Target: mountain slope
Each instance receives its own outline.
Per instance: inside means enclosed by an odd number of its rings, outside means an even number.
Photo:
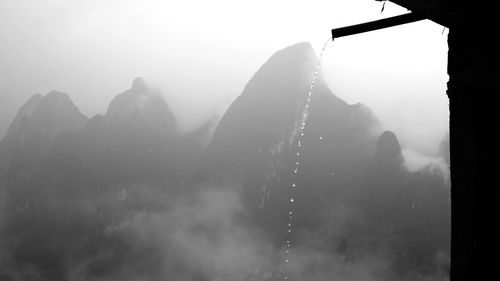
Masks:
[[[315,68],[317,59],[311,46],[307,43],[299,43],[277,52],[260,68],[248,83],[242,93],[227,110],[216,129],[205,159],[208,176],[223,177],[237,181],[243,180],[246,189],[252,190],[249,195],[255,198],[255,204],[270,196],[268,186],[290,183],[290,171],[293,164],[298,135],[308,91]],[[306,177],[325,177],[331,174],[332,170],[348,171],[353,167],[370,158],[374,151],[376,139],[371,130],[377,126],[377,121],[368,109],[360,104],[350,105],[333,95],[320,77],[314,87],[308,115],[308,126],[304,129],[303,152],[304,170],[308,173]]]
[[[73,131],[81,129],[87,121],[87,117],[85,117],[73,103],[67,94],[57,91],[53,91],[42,97],[38,94],[29,99],[19,110],[15,118],[11,124],[5,136],[0,143],[0,153],[4,168],[2,173],[7,173],[24,169],[34,169],[43,164],[49,152],[54,138],[60,133],[66,131]]]

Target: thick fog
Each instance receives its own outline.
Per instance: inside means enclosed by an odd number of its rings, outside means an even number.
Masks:
[[[329,280],[358,281],[449,281],[450,249],[450,203],[448,113],[446,89],[447,31],[430,20],[335,40],[320,53],[333,28],[408,12],[394,4],[369,0],[343,1],[162,1],[148,0],[62,1],[0,1],[0,227],[0,281],[44,280],[59,281],[222,281]]]

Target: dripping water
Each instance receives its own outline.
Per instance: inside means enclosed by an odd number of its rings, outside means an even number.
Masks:
[[[319,74],[322,57],[327,46],[332,39],[330,37],[324,44],[319,54],[316,64],[312,79],[309,86],[306,102],[301,115],[301,119],[299,123],[301,125],[298,132],[298,138],[296,146],[296,157],[295,166],[293,169],[293,179],[289,189],[289,205],[288,212],[287,233],[285,241],[284,259],[283,260],[287,267],[291,263],[291,259],[290,255],[292,244],[293,220],[295,212],[294,209],[296,199],[294,190],[298,187],[296,180],[300,170],[301,158],[300,150],[301,150],[304,144],[305,134],[305,129],[308,124],[308,120],[310,105],[314,87]],[[289,280],[288,271],[286,266],[282,276],[282,280]]]

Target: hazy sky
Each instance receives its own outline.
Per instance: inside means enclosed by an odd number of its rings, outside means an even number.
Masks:
[[[297,42],[310,41],[318,52],[333,28],[403,13],[407,11],[389,2],[381,15],[382,3],[371,0],[303,0],[255,0],[251,1],[217,0],[208,1],[198,0],[167,1],[153,0],[0,0],[0,137],[4,133],[19,107],[34,93],[45,94],[54,89],[67,92],[83,113],[89,116],[104,112],[114,96],[130,87],[133,78],[140,76],[153,85],[162,90],[183,128],[189,130],[213,114],[222,112],[242,91],[244,86],[261,65],[276,51]],[[428,153],[435,151],[448,126],[448,103],[445,93],[446,87],[447,31],[430,20],[390,29],[338,39],[326,50],[322,64],[325,78],[335,94],[351,103],[361,102],[371,107],[387,129],[395,131],[404,146]]]

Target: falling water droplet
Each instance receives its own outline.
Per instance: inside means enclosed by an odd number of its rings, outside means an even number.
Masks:
[[[301,131],[299,132],[301,137],[305,136],[304,132],[309,112],[308,110],[311,100],[312,95],[316,80],[319,77],[321,59],[324,51],[331,40],[330,38],[324,45],[320,53],[316,64],[316,68],[313,74],[313,76],[308,93],[307,97],[307,101],[304,109],[302,115],[304,119],[302,120],[301,125]],[[292,233],[292,214],[293,214],[292,210],[289,211],[288,233]],[[299,161],[296,161],[296,167],[294,170],[295,175],[298,173]],[[287,280],[288,278],[285,271],[283,274],[283,280]],[[286,244],[287,248],[291,247],[289,240],[286,240]],[[299,140],[296,147],[300,148],[302,144],[300,140]],[[296,187],[296,183],[292,181],[292,187]],[[290,203],[294,203],[294,198],[290,198]],[[295,156],[299,157],[300,153],[297,151]],[[289,263],[289,259],[285,259],[285,263]],[[289,253],[288,249],[284,252]],[[322,140],[322,136],[320,136],[319,139]],[[292,208],[295,204],[291,205]],[[332,175],[334,174],[332,171]]]

